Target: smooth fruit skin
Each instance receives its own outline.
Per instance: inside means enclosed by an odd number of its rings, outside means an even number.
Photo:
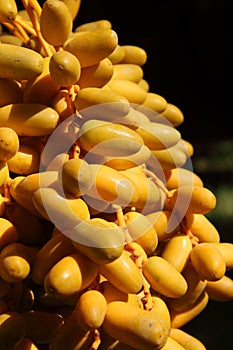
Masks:
[[[17,134],[12,128],[6,127],[0,127],[0,161],[2,162],[6,162],[15,156],[17,152],[19,149],[19,138]]]
[[[49,64],[49,68],[50,74],[53,80],[59,85],[63,87],[68,87],[74,84],[79,80],[81,73],[81,69],[79,61],[76,56],[66,51],[62,50],[53,54],[50,58]]]
[[[13,104],[10,104],[0,108],[0,127],[9,127],[13,129],[19,136],[43,136],[50,135],[54,131],[57,126],[59,119],[59,114],[52,108],[42,104],[34,103],[17,103]]]
[[[181,329],[175,328],[171,328],[170,331],[169,336],[176,341],[187,350],[206,350],[206,348],[202,342],[198,339],[192,335]]]
[[[97,276],[98,271],[96,265],[87,258],[78,252],[73,254],[66,256],[60,260],[54,265],[52,267],[47,274],[44,280],[44,287],[47,293],[52,297],[59,298],[77,296],[79,292],[83,290],[87,287],[94,281]]]
[[[61,1],[57,0],[46,0],[43,5],[40,18],[40,25],[41,33],[45,40],[50,44],[54,46],[64,45],[63,44],[67,39],[72,30],[73,23],[72,21],[72,17],[71,13],[65,3]],[[54,30],[54,28],[59,28],[59,30]]]
[[[152,350],[161,349],[163,345],[165,345],[168,335],[169,329],[165,321],[153,311],[148,311],[141,309],[134,305],[120,301],[116,301],[108,304],[107,311],[103,325],[103,330],[111,336],[137,349]]]
[[[98,270],[113,286],[117,288],[121,291],[125,293],[138,293],[142,288],[142,278],[140,272],[138,268],[131,258],[128,253],[124,250],[120,256],[112,262],[106,264],[102,264],[98,266]]]
[[[14,0],[11,0],[7,1],[2,1],[0,5],[0,22],[13,22],[16,17],[18,13],[18,11],[16,3]]]
[[[201,277],[209,281],[214,281],[218,280],[223,277],[226,271],[226,264],[224,259],[220,252],[214,243],[203,242],[195,246],[192,250],[190,256],[191,261],[194,268]]]
[[[165,296],[172,298],[176,298],[180,297],[186,293],[188,285],[186,281],[180,272],[178,272],[176,268],[163,258],[159,256],[150,256],[147,260],[143,265],[142,270],[143,274],[150,284],[153,289],[159,293]]]
[[[186,265],[189,259],[192,248],[192,244],[190,238],[185,234],[175,234],[177,235],[173,235],[165,245],[163,250],[160,256],[166,260],[178,270],[176,271],[182,272]]]
[[[107,310],[107,303],[105,298],[103,294],[97,290],[87,290],[79,297],[77,302],[75,306],[76,319],[79,325],[83,328],[87,330],[92,329],[97,329],[102,326]]]
[[[13,79],[20,80],[29,80],[34,78],[42,73],[44,65],[43,57],[38,53],[30,49],[23,47],[19,47],[18,46],[16,50],[14,45],[3,43],[0,46],[0,62],[1,68],[0,77],[3,78]]]
[[[31,272],[31,277],[33,281],[37,284],[42,285],[46,275],[53,266],[60,260],[67,255],[69,255],[76,252],[76,251],[71,242],[62,232],[58,232],[58,234],[50,238],[40,249],[35,257],[32,267]]]
[[[118,37],[115,31],[111,29],[96,29],[98,30],[78,32],[74,34],[73,38],[64,43],[63,48],[74,55],[78,58],[81,66],[81,68],[90,66],[95,64],[108,57],[113,51],[116,47],[118,43]]]
[[[113,261],[120,257],[123,251],[125,242],[125,237],[121,228],[116,224],[100,218],[91,218],[90,220],[86,220],[81,222],[74,227],[74,229],[66,231],[65,233],[72,241],[72,243],[77,250],[79,252],[84,255],[97,264],[105,264]]]

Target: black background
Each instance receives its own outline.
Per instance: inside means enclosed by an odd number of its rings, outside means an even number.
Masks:
[[[232,22],[233,12],[233,1],[199,0],[180,1],[176,0],[111,1],[99,0],[82,0],[80,10],[74,23],[74,27],[84,23],[101,19],[108,19],[112,24],[112,28],[117,32],[120,44],[127,44],[140,46],[146,50],[148,58],[144,68],[144,78],[148,81],[151,91],[161,95],[169,102],[178,106],[182,111],[185,118],[183,124],[178,127],[184,139],[190,140],[194,147],[194,166],[200,157],[204,157],[207,165],[204,172],[197,167],[196,172],[200,174],[207,186],[219,195],[220,202],[218,206],[222,208],[222,217],[216,215],[211,217],[219,230],[223,241],[233,242],[233,236],[232,223],[233,211],[229,212],[229,207],[233,200],[231,191],[233,183],[233,156],[232,107],[233,103],[232,94],[233,72],[233,26]],[[233,303],[219,303],[210,301],[203,313],[183,328],[204,342],[208,350],[232,350],[233,312]],[[222,186],[227,186],[228,197],[220,196]],[[208,167],[208,162],[215,158],[215,167]],[[228,202],[228,208],[223,207]],[[223,216],[228,211],[229,216]]]

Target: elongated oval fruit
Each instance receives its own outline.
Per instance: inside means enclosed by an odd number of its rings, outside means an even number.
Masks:
[[[145,251],[147,255],[151,255],[155,250],[157,246],[158,242],[158,237],[156,231],[154,227],[147,218],[146,216],[141,213],[134,211],[130,211],[125,214],[125,219],[128,231],[134,241],[140,245]]]
[[[18,103],[22,102],[22,91],[21,86],[18,81],[14,80],[15,79],[0,78],[0,96],[1,94],[0,107],[1,107],[8,104],[14,103]],[[0,39],[1,41],[1,37],[0,35]]]
[[[144,310],[134,305],[120,301],[113,301],[107,305],[107,311],[103,325],[103,328],[105,332],[114,338],[119,340],[137,349],[151,350],[152,349],[161,349],[167,340],[169,329],[166,323],[162,317],[158,315],[153,310],[149,311]]]
[[[16,283],[20,282],[26,278],[29,274],[31,269],[31,265],[33,261],[34,255],[33,251],[30,247],[18,242],[14,242],[4,247],[1,251],[0,260],[1,264],[0,265],[0,273],[2,278],[6,281],[12,283]]]
[[[19,312],[14,311],[10,311],[5,313],[0,314],[0,345],[4,344],[4,349],[12,349],[18,345],[19,345],[22,340],[23,340],[25,336],[26,328],[25,322],[22,316]]]
[[[134,131],[126,126],[119,124],[98,120],[91,119],[83,123],[80,129],[78,140],[81,146],[86,152],[91,151],[98,154],[102,155],[117,156],[127,156],[138,152],[140,148],[143,144],[143,138]]]
[[[154,295],[152,294],[152,305],[153,310],[165,320],[169,329],[170,329],[170,322],[171,324],[170,318],[170,314],[169,309],[166,303],[160,296]]]
[[[73,25],[71,13],[65,3],[61,1],[57,0],[46,0],[43,5],[40,18],[40,25],[41,33],[45,40],[50,44],[54,46],[64,45],[63,44],[67,39],[72,30],[72,25]],[[54,30],[54,28],[59,28],[59,30]]]
[[[121,47],[124,51],[124,56],[121,61],[121,63],[125,63],[138,64],[139,66],[143,66],[146,63],[147,59],[147,55],[146,51],[142,48],[138,46],[134,45],[121,45]]]
[[[17,229],[16,227],[11,221],[4,217],[0,217],[0,248],[1,250],[6,246],[9,244],[16,242],[18,239],[19,238]]]
[[[10,177],[9,171],[9,167],[8,167],[7,163],[3,162],[0,161],[0,190],[2,189],[9,179]]]
[[[6,127],[0,127],[0,161],[2,162],[6,162],[15,156],[19,149],[19,138],[17,134],[12,128]]]
[[[164,173],[166,184],[167,189],[170,190],[177,188],[180,186],[185,185],[194,185],[203,186],[203,182],[199,176],[192,171],[188,169],[180,167],[177,167],[172,169],[164,170]]]
[[[203,291],[203,292],[196,301],[190,308],[183,311],[177,311],[171,308],[170,309],[171,323],[171,327],[174,328],[180,328],[182,327],[199,315],[206,307],[208,303],[209,299],[209,297],[206,291]]]
[[[105,165],[120,171],[139,166],[146,162],[149,159],[150,155],[150,151],[148,147],[144,145],[142,145],[138,152],[135,153],[126,157],[112,157],[106,156],[103,161]]]
[[[111,262],[103,264],[99,264],[98,267],[99,272],[115,287],[122,291],[122,292],[135,294],[139,292],[142,288],[142,278],[140,272],[138,268],[127,252],[124,249],[122,253],[118,258]]]
[[[77,296],[79,292],[83,290],[89,286],[93,282],[97,276],[98,270],[96,264],[86,257],[77,252],[66,256],[60,260],[54,265],[52,267],[47,274],[44,280],[44,287],[47,293],[52,297],[59,298]]]
[[[93,65],[108,57],[113,51],[116,47],[118,43],[118,37],[115,31],[111,29],[97,29],[92,31],[84,31],[76,32],[73,37],[65,42],[63,46],[64,50],[68,51],[77,57],[79,61],[82,68]]]
[[[178,232],[180,227],[180,223],[178,219],[175,215],[172,215],[172,212],[168,210],[157,210],[159,211],[154,211],[146,215],[147,218],[151,223],[154,227],[157,233],[159,243],[160,242],[165,241]],[[171,223],[170,221],[171,218]]]
[[[178,145],[176,144],[171,147],[163,149],[157,150],[151,150],[151,156],[149,160],[148,160],[146,164],[153,169],[162,169],[160,168],[167,170],[175,168],[184,166],[187,160],[187,156],[183,150],[179,149]]]
[[[101,88],[106,84],[109,82],[113,75],[113,65],[109,58],[107,57],[106,57],[99,62],[93,65],[87,67],[83,67],[81,70],[81,74],[79,79],[78,82],[80,89],[84,88],[93,87]]]
[[[205,242],[216,243],[220,242],[220,237],[219,233],[217,229],[207,216],[203,214],[187,213],[185,216],[184,221],[185,225],[192,233],[192,234],[198,238],[199,243]]]
[[[181,137],[180,132],[171,126],[153,122],[149,122],[151,123],[143,123],[135,130],[138,134],[142,136],[145,145],[151,149],[152,150],[160,150],[164,149],[169,148],[177,144]]]
[[[142,79],[143,75],[143,71],[140,65],[134,64],[120,63],[122,64],[114,64],[113,69],[113,74],[112,78],[115,79],[126,79],[137,83]]]
[[[162,111],[161,115],[167,119],[172,125],[176,127],[183,123],[184,119],[184,116],[181,110],[176,106],[174,104],[168,103],[164,111]]]
[[[81,69],[79,61],[76,56],[64,50],[60,50],[52,55],[50,58],[49,64],[49,68],[50,74],[53,80],[59,85],[63,87],[68,87],[74,84],[78,81],[81,74]]]
[[[182,272],[186,265],[189,259],[192,248],[192,244],[190,238],[185,234],[178,234],[174,235],[166,242],[161,254],[161,257],[165,259],[167,261],[177,269],[177,271]]]
[[[226,275],[225,274],[222,278],[216,281],[207,281],[207,284],[205,290],[207,293],[210,299],[220,302],[229,301],[233,300],[233,279]]]
[[[64,323],[64,318],[59,314],[55,312],[51,312],[39,310],[31,310],[20,313],[24,319],[26,327],[26,337],[27,337],[37,344],[43,344],[50,343],[52,339],[59,330]]]
[[[142,111],[148,116],[150,121],[153,122],[164,122],[163,117],[161,117],[160,113],[165,110],[165,109],[167,106],[167,102],[165,98],[160,95],[157,94],[152,92],[147,92],[147,96],[145,101],[142,104],[139,109],[142,107]]]
[[[160,191],[159,187],[149,178],[145,174],[141,168],[138,174],[133,170],[140,167],[135,167],[121,171],[120,173],[127,177],[134,187],[138,194],[138,198],[132,198],[131,205],[141,210],[143,209],[143,213],[146,213],[147,208],[154,210],[160,210],[164,203],[164,199],[162,191]]]
[[[65,3],[69,10],[71,14],[72,18],[73,21],[76,17],[79,11],[81,3],[81,0],[60,0],[64,3]]]
[[[7,1],[1,1],[0,8],[0,22],[12,22],[16,17],[18,13],[17,5],[16,4],[15,0],[11,0]]]
[[[42,285],[46,275],[53,266],[60,260],[64,257],[71,254],[76,252],[76,251],[69,238],[59,231],[58,234],[50,238],[40,249],[37,253],[33,262],[31,273],[31,277],[34,282],[40,285]]]
[[[112,25],[110,21],[106,19],[100,19],[102,20],[97,20],[78,25],[75,29],[75,32],[84,31],[89,31],[99,29],[111,29],[112,27]]]
[[[99,87],[86,87],[80,89],[79,93],[76,95],[74,103],[77,110],[81,113],[82,117],[86,120],[91,119],[98,119],[107,121],[111,122],[117,120],[119,120],[124,117],[129,113],[130,109],[130,104],[126,98],[110,90],[98,88]]]
[[[103,295],[104,296],[107,303],[111,302],[112,301],[125,301],[125,302],[129,301],[129,295],[126,293],[120,290],[114,286],[106,279],[105,279],[101,282],[100,283],[100,290]]]
[[[50,57],[44,57],[43,59],[44,65],[42,73],[34,78],[29,80],[24,84],[23,93],[23,103],[35,103],[50,106],[54,97],[59,91],[60,87],[52,78],[50,74],[49,67]]]
[[[14,45],[1,43],[0,48],[0,62],[1,68],[0,77],[3,78],[13,79],[20,80],[29,80],[34,78],[42,73],[44,64],[43,57],[38,53],[34,51],[24,47],[17,47],[17,50]]]
[[[127,206],[131,203],[135,203],[138,198],[138,191],[134,187],[130,179],[123,174],[117,170],[112,168],[105,165],[94,164],[90,164],[94,180],[92,185],[86,193],[87,196],[113,204],[115,204],[123,206]],[[84,193],[84,201],[86,197]]]
[[[125,240],[124,234],[122,229],[117,225],[104,219],[98,218],[92,218],[89,220],[83,221],[76,225],[73,230],[69,230],[65,232],[70,239],[77,250],[86,256],[93,261],[98,264],[105,264],[111,262],[120,257],[124,248]]]
[[[106,300],[104,296],[100,291],[96,290],[88,290],[84,292],[78,299],[74,309],[75,309],[76,320],[81,327],[87,330],[92,329],[97,329],[102,326],[107,310],[107,304]]]
[[[150,256],[147,260],[143,265],[142,270],[144,275],[154,290],[163,295],[172,298],[176,298],[180,297],[186,293],[187,289],[187,283],[183,276],[167,261],[163,258],[159,256]]]
[[[194,185],[193,186],[189,185],[183,185],[174,191],[170,201],[170,202],[175,211],[176,210],[178,214],[181,213],[190,214],[188,213],[199,214],[207,214],[215,208],[216,204],[216,198],[213,192],[207,188],[202,186]]]
[[[206,348],[204,344],[198,339],[192,335],[181,329],[177,328],[171,328],[170,330],[169,337],[173,339],[181,345],[184,349],[189,350],[206,350]]]
[[[91,167],[84,159],[78,158],[73,158],[66,161],[60,169],[58,176],[63,188],[65,193],[69,193],[75,196],[75,197],[79,197],[87,192],[90,187],[94,181]]]
[[[104,87],[104,88],[108,88],[114,92],[123,96],[128,99],[129,102],[133,104],[142,104],[145,100],[147,95],[146,91],[141,88],[137,83],[126,79],[111,79]]]
[[[218,280],[223,277],[226,271],[226,264],[224,259],[220,252],[214,243],[204,242],[200,243],[193,248],[190,255],[190,258],[193,266],[199,275],[209,281],[214,281]]]
[[[111,61],[113,64],[117,64],[121,62],[125,54],[124,50],[121,46],[121,45],[118,44],[111,54],[108,57]]]
[[[197,273],[192,264],[191,261],[189,261],[183,271],[182,274],[186,281],[188,286],[187,292],[182,296],[178,298],[174,299],[170,299],[168,302],[169,307],[179,312],[181,312],[191,308],[206,288],[207,284],[207,280],[202,277],[199,273]]]
[[[41,216],[47,220],[52,222],[60,231],[64,232],[72,229],[83,220],[86,220],[90,218],[90,214],[87,205],[83,199],[70,196],[66,198],[59,194],[55,189],[51,188],[45,188],[41,187],[35,191],[32,195],[32,201],[34,206]]]
[[[40,157],[39,152],[33,147],[28,146],[30,145],[25,145],[21,144],[20,146],[19,144],[19,149],[13,157],[7,161],[8,166],[10,171],[18,175],[28,175],[34,173],[39,172],[40,162]]]
[[[219,251],[223,258],[226,264],[226,270],[230,270],[233,269],[233,243],[229,242],[215,242],[214,245]]]
[[[35,207],[32,201],[33,193],[41,187],[49,187],[53,185],[57,181],[58,177],[58,171],[48,171],[46,172],[36,173],[25,176],[19,175],[9,181],[9,188],[10,194],[15,201],[20,205],[27,210],[32,214],[37,216],[42,217],[42,216]]]
[[[9,127],[13,129],[19,136],[42,136],[51,134],[55,129],[58,123],[59,119],[59,114],[52,108],[45,105],[34,103],[17,103],[13,104],[10,104],[0,108],[0,127]]]

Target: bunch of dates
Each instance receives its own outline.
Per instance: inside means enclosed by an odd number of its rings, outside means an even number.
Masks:
[[[151,91],[142,68],[147,60],[147,54],[142,47],[121,44],[109,20],[102,19],[74,26],[74,20],[79,12],[80,0],[45,0],[42,6],[35,0],[22,0],[23,9],[19,11],[14,0],[1,0],[0,5],[0,290],[0,350],[134,350],[206,350],[201,340],[183,330],[183,326],[203,312],[210,299],[219,302],[227,302],[233,299],[233,281],[228,273],[233,267],[233,243],[221,241],[220,234],[207,215],[216,207],[216,197],[192,168],[193,145],[180,134],[178,127],[185,120],[182,111],[160,95]]]

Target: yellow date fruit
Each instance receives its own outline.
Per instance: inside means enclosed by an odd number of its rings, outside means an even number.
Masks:
[[[80,90],[76,96],[74,102],[75,106],[85,120],[92,119],[94,118],[111,122],[117,120],[119,120],[124,117],[129,113],[130,109],[130,104],[126,98],[110,90],[104,89],[97,87],[85,87],[80,89]]]
[[[7,162],[7,161],[15,156],[19,149],[19,138],[17,134],[12,128],[8,127],[0,127],[0,161],[3,162]]]
[[[90,31],[84,31],[76,32],[73,37],[65,42],[63,46],[64,50],[68,51],[77,57],[80,63],[81,68],[90,66],[95,64],[108,57],[113,51],[116,47],[118,43],[118,38],[117,34],[114,30],[110,29],[97,29]]]
[[[196,245],[192,250],[190,254],[190,258],[193,266],[200,276],[204,278],[209,281],[214,281],[218,280],[223,277],[226,271],[226,264],[224,259],[220,252],[214,243],[204,242]]]
[[[125,238],[122,229],[116,224],[108,221],[104,219],[94,217],[88,220],[83,221],[76,225],[73,230],[66,232],[67,236],[71,239],[73,244],[78,251],[86,256],[90,259],[97,264],[105,264],[113,261],[120,257],[124,248]]]
[[[97,329],[102,326],[107,310],[107,304],[106,300],[104,296],[100,291],[96,290],[87,290],[82,293],[80,297],[79,297],[75,306],[75,311],[76,319],[79,325],[83,328],[87,330],[92,329]]]
[[[149,311],[143,310],[134,305],[120,301],[113,301],[107,305],[107,311],[103,325],[103,328],[105,332],[114,338],[119,340],[137,349],[151,350],[152,349],[160,349],[166,343],[169,331],[169,329],[164,319],[153,310]]]
[[[44,64],[43,57],[38,53],[25,47],[16,46],[18,47],[16,49],[14,45],[3,43],[0,46],[0,62],[1,68],[0,77],[3,78],[13,79],[20,80],[29,80],[34,78],[42,73]]]
[[[138,268],[127,252],[124,249],[122,253],[118,258],[111,262],[104,264],[98,264],[98,270],[113,286],[117,288],[121,291],[125,293],[137,293],[141,290],[142,286],[142,278],[140,272]]]
[[[64,50],[62,50],[53,54],[50,58],[49,64],[49,68],[50,74],[53,80],[60,86],[64,87],[68,87],[74,84],[79,80],[81,73],[81,69],[79,61],[76,56]]]
[[[16,3],[14,0],[11,0],[7,1],[1,1],[0,8],[0,22],[10,22],[14,21],[18,13],[18,11]]]
[[[10,104],[0,108],[0,127],[9,127],[13,129],[19,136],[42,136],[51,134],[55,129],[58,123],[59,119],[59,114],[52,108],[45,105],[34,103],[17,103],[13,104]]]
[[[172,298],[177,298],[185,294],[187,290],[187,283],[181,273],[176,270],[176,268],[163,258],[159,256],[150,256],[147,260],[143,265],[142,270],[143,274],[150,284],[153,289],[159,293],[165,296]]]
[[[48,295],[49,295],[55,298],[69,297],[78,295],[78,293],[88,287],[95,279],[97,277],[98,271],[96,264],[86,257],[77,252],[66,256],[53,265],[47,274],[44,280],[44,287]]]
[[[69,238],[62,233],[58,231],[56,235],[51,237],[40,249],[35,256],[31,270],[31,277],[34,282],[40,285],[42,285],[45,277],[51,268],[60,260],[66,256],[76,252],[76,251],[71,242]]]
[[[72,30],[73,23],[72,22],[72,17],[71,13],[65,3],[59,0],[46,0],[43,5],[40,18],[40,25],[41,33],[45,40],[50,44],[56,46],[62,45],[67,39]],[[57,30],[54,29],[57,28]]]

